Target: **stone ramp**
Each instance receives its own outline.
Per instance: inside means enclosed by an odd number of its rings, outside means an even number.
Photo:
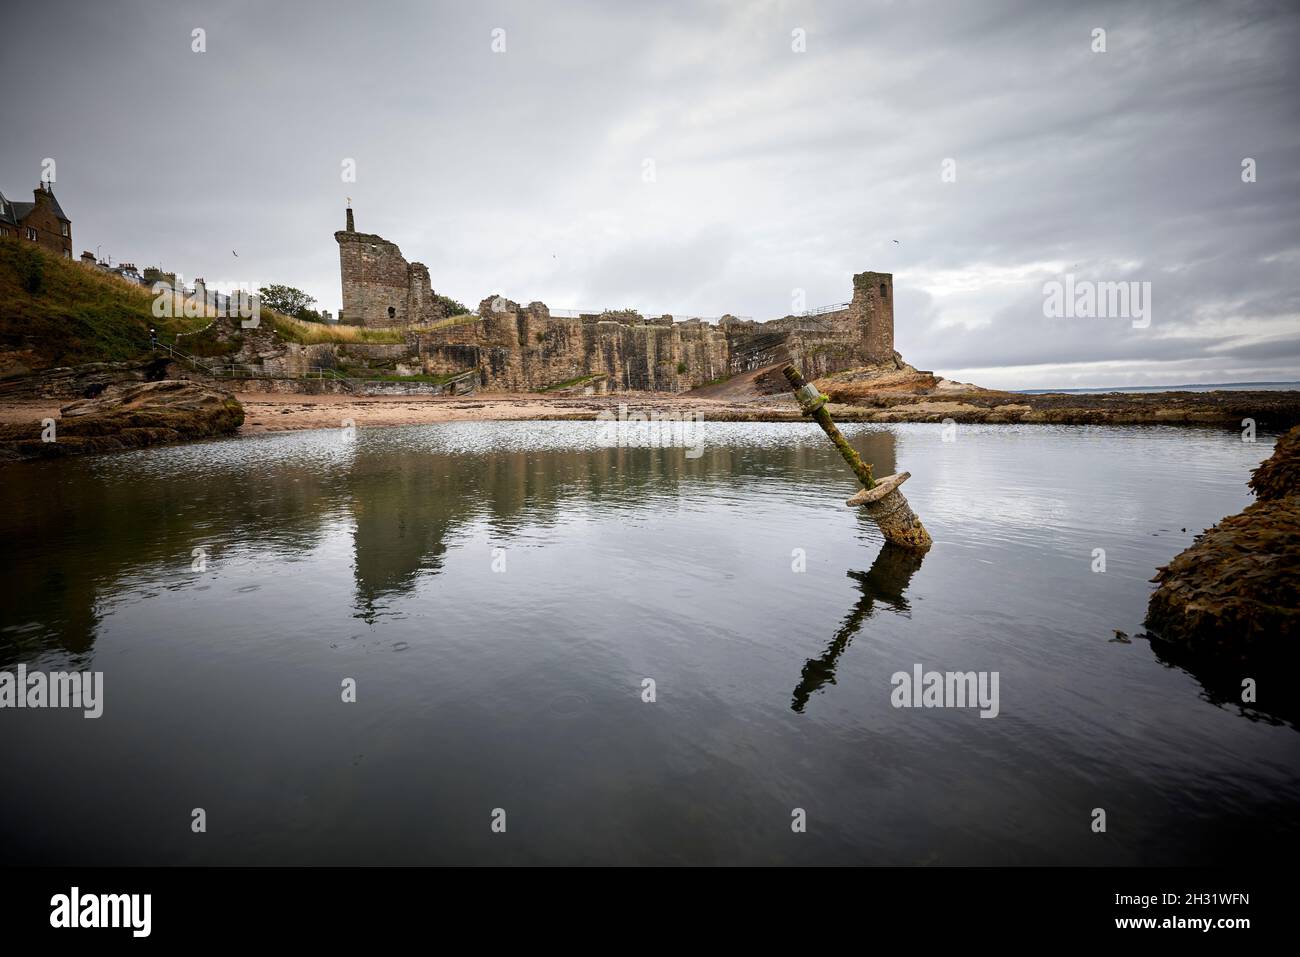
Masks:
[[[723,382],[702,386],[683,393],[687,396],[725,401],[740,402],[763,399],[769,400],[773,397],[771,388],[765,391],[760,387],[759,379],[776,374],[779,378],[783,362],[773,364],[736,374]]]

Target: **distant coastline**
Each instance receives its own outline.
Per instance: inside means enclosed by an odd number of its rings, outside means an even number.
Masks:
[[[1054,388],[1006,390],[1018,394],[1034,395],[1051,394],[1081,394],[1182,392],[1239,391],[1300,391],[1300,381],[1271,381],[1267,382],[1246,382],[1212,383],[1148,386],[1121,386],[1086,388]]]

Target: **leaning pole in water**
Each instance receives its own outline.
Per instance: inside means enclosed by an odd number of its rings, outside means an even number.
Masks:
[[[796,396],[804,415],[812,417],[832,441],[863,486],[863,490],[845,503],[851,507],[863,507],[871,519],[879,526],[886,541],[905,547],[924,550],[932,546],[932,539],[898,488],[911,476],[907,471],[875,480],[870,464],[865,463],[841,433],[824,407],[828,399],[814,386],[806,381],[793,365],[785,365],[783,372]]]

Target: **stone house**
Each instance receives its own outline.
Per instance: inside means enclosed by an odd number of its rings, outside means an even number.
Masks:
[[[50,251],[69,259],[72,258],[71,222],[63,211],[48,183],[44,183],[34,189],[34,202],[12,202],[0,192],[0,238],[16,238],[35,242]]]

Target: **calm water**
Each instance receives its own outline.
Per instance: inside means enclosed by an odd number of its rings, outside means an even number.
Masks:
[[[49,863],[856,862],[884,864],[1171,863],[1292,859],[1300,843],[1300,732],[1261,681],[1262,711],[1231,703],[1239,675],[1196,674],[1164,661],[1140,632],[1151,575],[1205,527],[1249,502],[1245,481],[1273,440],[1244,445],[1236,431],[972,425],[944,444],[937,424],[845,429],[879,474],[910,469],[906,493],[937,542],[922,560],[884,548],[874,527],[841,504],[855,489],[846,468],[811,424],[710,424],[701,458],[679,449],[600,449],[597,423],[501,423],[277,435],[2,469],[0,666],[103,671],[104,717],[91,721],[69,711],[0,711],[0,860]],[[919,663],[927,669],[998,671],[1001,715],[989,721],[973,710],[892,708],[890,675]],[[193,807],[207,810],[208,833],[190,833]],[[806,809],[808,833],[791,833],[792,808]],[[507,834],[490,833],[492,809],[507,811]],[[341,702],[342,679],[356,679],[357,703]],[[1105,835],[1089,830],[1095,807],[1109,816]],[[190,570],[195,547],[208,549],[206,570]],[[1106,573],[1092,572],[1093,549],[1106,549]],[[807,572],[792,572],[792,550],[804,549]],[[641,701],[645,677],[656,681],[657,701]]]

